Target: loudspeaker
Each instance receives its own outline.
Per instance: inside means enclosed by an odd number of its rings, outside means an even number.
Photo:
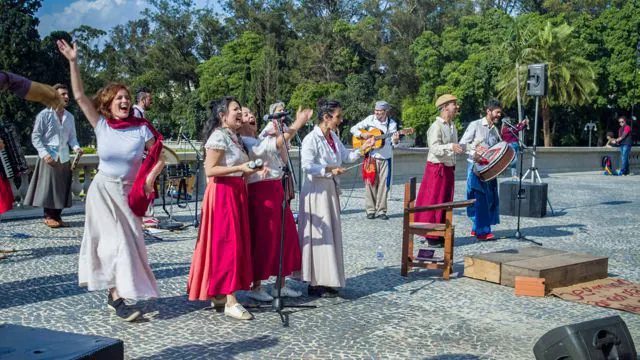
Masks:
[[[637,360],[637,355],[634,344],[626,324],[618,315],[606,318],[600,319],[559,327],[548,332],[539,339],[534,346],[533,350],[536,360],[628,360]]]
[[[520,212],[521,217],[543,217],[546,215],[547,205],[548,183],[533,183],[526,181],[522,181],[522,196]],[[518,197],[517,199],[519,182],[510,180],[499,183],[499,196],[500,206],[499,211],[500,215],[517,216]]]
[[[547,64],[532,64],[528,66],[528,70],[527,89],[526,93],[530,96],[547,96]]]
[[[31,359],[75,359],[116,360],[124,358],[124,349],[122,340],[103,337],[70,333],[3,323],[0,327],[0,359],[4,360]]]

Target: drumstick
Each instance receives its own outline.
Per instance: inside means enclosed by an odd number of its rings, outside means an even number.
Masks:
[[[344,169],[344,171],[347,171],[354,168],[359,166],[363,164],[363,162],[360,162],[360,163],[353,165]]]

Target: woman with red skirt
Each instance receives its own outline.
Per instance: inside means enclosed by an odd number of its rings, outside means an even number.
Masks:
[[[207,300],[213,298],[213,307],[225,306],[225,315],[242,320],[249,320],[254,317],[237,301],[235,294],[238,290],[249,290],[253,279],[248,208],[247,187],[244,177],[257,171],[249,167],[249,157],[247,148],[237,133],[242,125],[242,108],[238,101],[230,97],[226,97],[212,106],[212,113],[203,130],[206,151],[204,169],[209,180],[204,196],[202,208],[202,221],[188,279],[188,300]]]
[[[259,301],[270,301],[277,295],[277,287],[281,287],[280,296],[285,297],[300,297],[301,293],[286,286],[283,278],[301,269],[301,253],[296,225],[291,209],[287,205],[284,215],[284,229],[282,229],[282,206],[285,195],[282,178],[286,155],[284,144],[302,127],[307,123],[313,112],[311,109],[297,111],[296,121],[282,134],[278,133],[278,126],[274,126],[275,134],[267,136],[261,140],[253,137],[243,137],[243,141],[249,146],[251,158],[260,159],[264,162],[264,169],[248,177],[249,205],[249,216],[250,220],[253,268],[253,287],[248,296]],[[266,280],[271,276],[277,276],[279,271],[281,235],[284,230],[284,245],[282,270],[280,282],[273,288],[270,295],[262,288],[261,281]],[[291,192],[295,189],[286,189]]]

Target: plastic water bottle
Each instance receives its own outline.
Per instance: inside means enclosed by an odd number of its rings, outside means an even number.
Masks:
[[[379,246],[376,251],[376,256],[377,264],[378,268],[382,268],[383,266],[384,254],[381,246]]]

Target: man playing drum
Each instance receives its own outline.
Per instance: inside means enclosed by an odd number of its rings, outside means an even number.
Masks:
[[[496,100],[489,100],[485,106],[486,116],[470,123],[460,141],[460,145],[466,145],[466,150],[470,157],[467,172],[466,199],[476,199],[475,204],[467,208],[467,214],[473,222],[471,236],[476,236],[478,240],[490,240],[495,237],[491,231],[491,225],[499,224],[499,203],[497,183],[497,179],[482,181],[474,171],[475,163],[482,164],[488,161],[481,155],[490,147],[502,141],[499,130],[496,125],[502,117],[502,105]]]

